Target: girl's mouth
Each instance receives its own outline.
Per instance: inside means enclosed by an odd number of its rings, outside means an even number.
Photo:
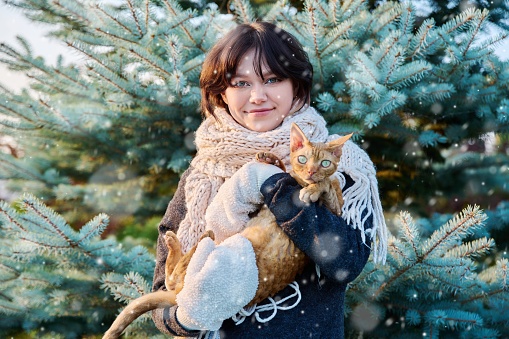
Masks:
[[[273,109],[272,108],[268,108],[266,109],[257,109],[248,111],[248,115],[249,114],[256,116],[263,116],[267,115],[271,113]]]

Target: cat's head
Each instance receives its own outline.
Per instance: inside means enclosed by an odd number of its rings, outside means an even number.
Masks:
[[[293,172],[308,184],[319,182],[325,178],[330,176],[336,171],[342,152],[343,144],[350,139],[353,133],[339,138],[327,143],[311,143],[302,131],[296,124],[292,124],[290,132],[290,161]]]

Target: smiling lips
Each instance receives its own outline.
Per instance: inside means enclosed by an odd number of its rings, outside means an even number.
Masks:
[[[262,109],[256,109],[248,111],[247,113],[250,114],[257,116],[264,116],[270,113],[273,109],[274,108],[266,108]]]

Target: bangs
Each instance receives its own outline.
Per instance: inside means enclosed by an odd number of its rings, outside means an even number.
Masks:
[[[255,56],[253,61],[253,65],[256,75],[265,80],[263,72],[265,70],[281,78],[286,79],[292,77],[291,66],[290,60],[292,56],[291,51],[282,44],[281,39],[275,32],[266,33],[261,36],[261,32],[255,31],[246,32],[240,43],[238,42],[228,47],[228,55],[226,59],[224,76],[228,86],[232,76],[236,74],[237,68],[245,54],[250,50],[254,50]]]

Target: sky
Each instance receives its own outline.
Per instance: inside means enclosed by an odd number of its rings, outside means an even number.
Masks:
[[[20,46],[16,40],[16,36],[21,36],[27,40],[31,45],[33,54],[42,56],[53,65],[55,64],[59,54],[62,54],[67,62],[75,62],[80,60],[75,52],[66,47],[61,41],[44,37],[49,30],[47,25],[40,23],[35,23],[24,17],[20,10],[6,5],[0,1],[0,42],[6,43],[12,47],[17,48]],[[27,86],[27,78],[17,72],[11,72],[2,64],[0,64],[0,83],[10,89],[17,91],[22,88]]]
[[[54,65],[59,54],[62,54],[66,63],[71,62],[80,62],[80,57],[77,53],[66,46],[59,40],[47,38],[45,35],[49,31],[48,26],[41,23],[35,23],[25,18],[22,14],[20,10],[6,5],[0,1],[0,42],[6,43],[16,48],[20,47],[16,40],[17,35],[24,37],[31,45],[33,54],[43,56],[50,64]],[[27,78],[20,74],[11,72],[4,66],[0,63],[0,83],[8,88],[17,92],[22,88],[27,86]],[[509,59],[509,38],[496,50],[499,57],[503,59]]]

